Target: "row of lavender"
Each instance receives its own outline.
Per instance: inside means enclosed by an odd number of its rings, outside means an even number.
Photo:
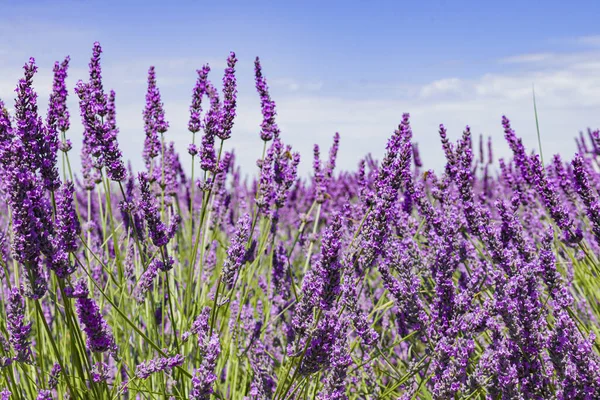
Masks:
[[[166,138],[168,129],[154,68],[150,67],[144,117],[146,137],[143,154],[146,170],[136,175],[126,167],[119,150],[114,91],[104,92],[100,64],[101,46],[94,44],[89,81],[76,84],[84,133],[81,175],[70,169],[69,112],[66,107],[68,58],[54,67],[54,85],[45,121],[39,116],[32,82],[37,69],[32,58],[25,66],[25,77],[18,82],[14,116],[9,115],[0,100],[0,160],[2,197],[7,205],[1,212],[0,399],[225,399],[469,398],[538,399],[600,398],[599,285],[600,272],[599,131],[578,139],[579,153],[568,163],[557,156],[545,164],[539,156],[528,153],[505,117],[501,123],[515,157],[494,163],[491,143],[480,139],[478,158],[468,126],[457,143],[451,143],[442,125],[439,132],[448,163],[440,175],[423,169],[407,113],[388,142],[386,154],[380,162],[366,156],[355,172],[334,173],[340,138],[336,133],[327,158],[315,146],[312,177],[306,181],[296,175],[301,156],[285,145],[275,120],[276,112],[258,57],[254,66],[263,117],[259,135],[265,145],[255,180],[244,180],[233,153],[223,151],[223,142],[231,138],[236,111],[235,53],[228,58],[221,92],[209,78],[209,65],[199,70],[190,108],[191,156],[184,161]],[[191,176],[185,173],[181,162],[191,162]]]

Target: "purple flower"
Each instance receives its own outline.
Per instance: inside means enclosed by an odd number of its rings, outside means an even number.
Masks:
[[[332,312],[326,312],[317,325],[313,333],[307,338],[308,342],[305,346],[306,350],[299,368],[299,373],[304,376],[312,374],[320,370],[325,367],[330,367],[331,356],[338,342],[345,339],[347,325],[347,321],[338,317],[339,309]]]
[[[204,120],[204,134],[202,139],[200,157],[200,164],[202,169],[206,171],[215,171],[217,164],[217,158],[215,150],[215,137],[221,130],[221,124],[222,108],[216,88],[208,81],[206,91],[212,104]]]
[[[146,135],[144,146],[143,157],[149,170],[154,158],[160,154],[161,146],[159,135],[167,131],[169,125],[165,118],[160,92],[156,84],[155,66],[151,66],[148,71],[148,85],[146,97],[146,105],[143,113],[144,119],[144,128]]]
[[[227,66],[223,80],[223,110],[221,130],[216,134],[220,139],[225,140],[231,138],[231,131],[236,113],[236,97],[237,93],[235,73],[235,65],[238,61],[234,52],[231,52],[227,62]]]
[[[111,100],[104,92],[101,75],[100,56],[102,51],[100,44],[96,42],[93,49],[93,54],[89,65],[90,69],[90,81],[86,83],[79,81],[76,86],[75,91],[79,98],[80,111],[84,130],[84,137],[82,149],[82,172],[86,190],[92,190],[102,179],[100,171],[105,165],[111,179],[119,178],[125,172],[122,165],[121,156],[116,140],[117,131],[115,121],[114,92],[111,92]]]
[[[165,204],[171,205],[174,198],[177,196],[179,187],[178,177],[182,169],[178,155],[175,150],[174,143],[171,141],[167,147],[165,144],[163,152],[164,156],[162,162],[162,167],[156,170],[157,180],[160,187],[164,190],[165,197]]]
[[[4,103],[0,99],[0,163],[4,166],[9,160],[11,152],[10,145],[13,139],[14,134],[9,113],[5,107]]]
[[[251,222],[249,214],[244,214],[237,222],[235,233],[232,237],[227,253],[227,257],[222,268],[222,281],[230,288],[232,288],[234,284],[236,276],[246,259],[247,252],[246,247],[251,234]]]
[[[320,151],[319,147],[316,143],[313,148],[313,184],[315,188],[316,193],[315,194],[317,203],[324,203],[325,199],[326,187],[325,176],[320,158]]]
[[[296,181],[297,173],[297,169],[300,162],[300,157],[299,153],[292,153],[291,146],[285,146],[279,137],[276,137],[269,148],[265,157],[261,164],[260,185],[259,195],[256,200],[257,205],[263,213],[268,214],[271,209],[273,202],[276,208],[283,208],[287,200],[290,189]]]
[[[13,157],[21,164],[25,164],[35,171],[42,168],[42,164],[49,150],[46,140],[46,131],[42,121],[38,114],[37,99],[37,95],[32,86],[33,81],[33,77],[37,71],[34,58],[30,58],[29,62],[24,66],[25,74],[24,78],[20,79],[16,89],[17,95],[15,103],[15,115],[16,125],[14,129],[16,138],[19,139],[22,153],[13,153]],[[50,171],[45,167],[42,172],[44,176],[44,182],[53,183]]]
[[[43,389],[38,392],[38,394],[35,400],[53,400],[52,392],[49,390],[45,390]]]
[[[412,240],[407,239],[402,241],[398,240],[390,240],[386,246],[385,257],[378,265],[378,269],[382,277],[384,287],[387,289],[391,297],[395,300],[398,311],[395,316],[400,335],[406,335],[413,331],[421,329],[425,327],[428,321],[419,293],[421,282],[420,277],[415,273],[423,256],[419,254],[417,249]]]
[[[514,131],[511,127],[510,122],[504,115],[502,118],[502,123],[505,133],[505,137],[508,142],[510,147],[514,154],[514,162],[521,171],[521,175],[527,184],[532,185],[534,182],[534,177],[531,170],[530,160],[525,151],[525,149],[521,139],[517,137]]]
[[[332,179],[336,164],[337,156],[339,149],[340,135],[337,131],[334,135],[333,143],[330,149],[329,154],[329,159],[324,172],[326,182],[328,182]]]
[[[103,166],[104,161],[102,157],[103,149],[102,143],[108,127],[102,120],[108,115],[108,100],[103,88],[101,73],[100,57],[102,50],[99,42],[94,42],[93,53],[89,66],[90,70],[90,81],[86,83],[79,81],[76,86],[75,90],[80,100],[80,108],[82,120],[84,127],[84,144],[89,145],[91,154],[95,159],[95,166],[99,169]]]
[[[78,297],[75,302],[76,310],[80,321],[87,336],[86,341],[89,351],[101,353],[109,350],[114,351],[116,345],[108,326],[104,319],[98,306],[94,300],[90,298],[86,298]]]
[[[84,129],[84,138],[82,146],[81,156],[82,174],[84,182],[84,188],[89,191],[93,190],[96,184],[101,181],[101,175],[99,170],[93,158],[92,153],[92,147],[90,143],[90,136],[86,135],[86,131]]]
[[[103,88],[101,72],[100,57],[102,50],[101,46],[99,42],[95,42],[93,46],[93,53],[89,64],[90,74],[90,82],[91,94],[94,99],[93,102],[96,108],[95,111],[97,113],[102,117],[106,116],[107,112],[106,105],[107,100]]]
[[[54,68],[54,74],[53,91],[50,97],[50,104],[48,112],[46,124],[49,126],[55,126],[60,132],[66,132],[70,126],[69,116],[70,116],[66,103],[68,92],[65,81],[67,76],[68,66],[71,58],[68,55],[62,63],[56,62]]]
[[[346,384],[348,368],[353,362],[349,352],[347,343],[348,321],[342,319],[335,327],[333,333],[333,344],[330,350],[327,371],[323,388],[317,397],[318,400],[347,400],[346,389]]]
[[[136,367],[135,374],[137,378],[142,379],[146,379],[152,374],[163,371],[167,371],[182,365],[184,361],[184,356],[177,354],[172,357],[163,357],[147,361],[140,364]]]
[[[58,131],[65,132],[69,127],[69,113],[66,105],[66,101],[68,93],[65,82],[67,76],[68,64],[71,58],[67,57],[60,65],[57,61],[54,67],[54,75],[53,90],[50,96],[49,104],[46,122],[46,129],[47,133],[45,138],[46,156],[42,162],[42,174],[45,178],[45,186],[50,190],[56,190],[60,184],[58,173],[58,169],[56,168],[57,154],[59,143]]]
[[[265,157],[260,164],[260,172],[258,194],[255,201],[258,208],[263,214],[268,214],[271,209],[271,204],[274,196],[273,181],[273,163],[275,155],[273,146],[271,146]]]
[[[9,336],[10,342],[16,355],[15,359],[20,362],[28,362],[32,360],[31,344],[29,338],[31,331],[31,323],[25,323],[25,302],[18,289],[14,288],[9,291],[6,306],[6,323]]]
[[[340,282],[342,265],[341,264],[339,254],[341,247],[342,227],[343,221],[340,213],[335,213],[332,217],[330,224],[325,231],[322,238],[321,251],[320,257],[312,270],[308,273],[303,282],[302,289],[303,298],[301,299],[301,303],[307,301],[311,306],[324,310],[330,310],[341,292]],[[294,325],[300,325],[301,321],[297,321]]]
[[[61,368],[59,363],[55,363],[52,368],[50,372],[50,375],[48,379],[48,387],[51,389],[56,389],[61,372]]]
[[[593,188],[589,181],[589,173],[585,167],[583,159],[580,155],[576,155],[572,161],[573,171],[577,192],[585,205],[588,216],[592,224],[592,231],[597,242],[600,244],[600,204],[597,193]]]
[[[421,159],[419,150],[418,145],[418,143],[412,143],[413,159],[415,166],[415,167],[419,168],[423,166]]]
[[[195,133],[199,131],[202,127],[201,117],[202,107],[202,98],[207,93],[208,83],[207,76],[210,71],[210,67],[208,65],[204,65],[201,70],[197,70],[198,78],[192,94],[192,103],[190,107],[190,118],[188,128],[190,132]]]
[[[555,324],[549,338],[549,351],[551,360],[558,379],[558,398],[567,399],[581,398],[586,399],[594,399],[600,397],[600,362],[592,349],[596,336],[592,333],[589,338],[583,338],[576,325],[565,309],[557,310]]]
[[[134,291],[133,295],[136,300],[140,303],[144,302],[144,297],[147,292],[152,288],[155,279],[158,275],[159,270],[158,266],[159,260],[155,258],[149,265],[146,270],[142,274]]]
[[[553,169],[555,181],[561,189],[569,201],[574,204],[576,203],[576,195],[572,180],[565,168],[565,165],[562,160],[559,154],[555,154],[553,158]]]
[[[138,178],[140,185],[141,196],[139,206],[148,226],[149,235],[154,245],[158,247],[163,247],[173,238],[177,226],[180,220],[180,217],[174,217],[171,222],[171,224],[168,229],[160,219],[160,213],[153,197],[150,191],[150,187],[147,174],[143,173],[139,173]]]
[[[108,126],[105,132],[103,140],[103,153],[107,176],[112,180],[117,181],[123,181],[126,177],[126,171],[124,163],[122,159],[122,154],[118,146],[117,137],[119,131],[116,125],[115,96],[115,93],[112,89],[108,98],[107,109],[107,124]]]
[[[56,246],[61,246],[66,252],[71,253],[75,252],[79,247],[79,236],[81,233],[81,226],[74,207],[74,186],[72,182],[68,181],[61,186],[56,198],[56,238],[57,242]]]
[[[197,146],[194,144],[189,144],[188,149],[188,153],[194,157],[198,154],[199,151]]]
[[[200,367],[196,370],[192,379],[192,389],[190,393],[190,400],[209,400],[210,396],[213,392],[213,385],[217,378],[215,374],[216,363],[220,352],[220,344],[218,335],[215,332],[212,337],[204,339],[200,344],[202,356],[202,361]]]
[[[453,144],[451,144],[447,136],[447,131],[443,124],[439,124],[439,133],[441,140],[442,145],[446,158],[447,162],[446,167],[446,173],[452,176],[452,167],[455,163],[455,159],[454,148]]]
[[[95,383],[107,382],[109,378],[109,372],[108,368],[109,368],[107,364],[103,362],[97,362],[92,365],[91,372],[92,381]]]
[[[261,100],[261,108],[263,117],[263,121],[261,124],[261,131],[260,136],[262,140],[269,141],[279,135],[279,129],[275,121],[276,110],[275,109],[275,103],[271,98],[268,89],[267,83],[262,73],[262,68],[260,63],[260,59],[256,56],[255,63],[255,76],[256,88]]]
[[[570,216],[558,197],[558,191],[553,182],[548,180],[542,166],[539,156],[535,155],[530,158],[530,164],[531,172],[535,180],[535,185],[547,208],[551,216],[560,228],[564,231],[567,241],[573,243],[579,242],[582,238],[581,233],[578,233]]]
[[[78,280],[74,286],[69,286],[65,287],[65,295],[69,298],[86,298],[89,296],[89,292],[86,281],[84,278]]]
[[[410,170],[410,164],[412,151],[407,132],[409,128],[408,119],[408,114],[404,114],[404,122],[388,141],[387,151],[379,169],[376,181],[372,210],[366,215],[364,225],[360,233],[360,256],[353,263],[359,274],[365,269],[370,267],[382,252],[384,244],[389,233],[388,225],[397,213],[394,205],[398,197],[403,179],[407,187],[407,195],[416,200],[420,204],[427,206],[428,202],[419,202],[421,196],[417,194],[412,184],[412,174]]]
[[[51,257],[54,253],[54,247],[51,241],[53,229],[50,213],[51,207],[39,177],[33,173],[26,163],[15,163],[7,173],[7,179],[9,191],[9,196],[8,200],[13,218],[12,224],[13,234],[12,251],[14,259],[22,264],[25,270],[25,277],[24,286],[26,295],[31,298],[40,298],[45,294],[47,287],[46,279],[42,269],[42,254]],[[18,149],[14,154],[19,154],[22,149],[17,141],[13,149]]]
[[[58,278],[65,279],[75,271],[76,267],[73,263],[70,262],[68,253],[66,253],[59,241],[55,241],[55,247],[54,252],[48,260],[49,268],[54,271]]]
[[[204,338],[208,334],[209,330],[209,322],[208,324],[210,313],[210,307],[204,307],[201,312],[199,316],[195,319],[190,328],[189,331],[182,333],[182,340],[187,341],[192,334],[196,335],[200,338]]]

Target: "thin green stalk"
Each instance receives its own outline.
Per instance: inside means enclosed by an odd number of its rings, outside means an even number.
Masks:
[[[322,207],[322,203],[318,203],[316,216],[313,224],[312,235],[311,240],[307,254],[306,259],[303,270],[304,275],[306,275],[308,268],[310,264],[312,253],[314,246],[315,238],[318,226]]]
[[[49,327],[45,318],[40,304],[40,300],[36,299],[34,302],[38,314],[38,318],[42,321],[50,343],[53,350],[56,358],[65,376],[65,380],[69,389],[71,396],[75,399],[79,398],[79,393],[74,390],[72,385],[68,378],[68,372],[63,361],[57,346],[52,335]]]

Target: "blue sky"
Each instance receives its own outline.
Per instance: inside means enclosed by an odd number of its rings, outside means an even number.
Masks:
[[[248,173],[260,152],[258,99],[253,86],[253,58],[259,54],[277,107],[284,140],[303,153],[303,172],[309,171],[312,143],[328,147],[335,130],[343,135],[339,166],[350,170],[366,152],[382,155],[386,139],[397,125],[403,112],[411,112],[415,138],[419,143],[426,166],[439,168],[443,163],[437,137],[437,125],[445,122],[454,138],[469,123],[475,132],[493,136],[500,155],[508,154],[502,139],[501,116],[507,114],[529,148],[538,147],[530,88],[535,84],[545,154],[561,151],[567,156],[576,151],[572,137],[588,126],[600,128],[600,36],[595,18],[600,12],[599,2],[581,1],[574,7],[558,1],[499,2],[449,1],[414,2],[312,1],[275,3],[238,1],[221,2],[181,1],[175,6],[162,1],[30,1],[22,5],[0,0],[0,98],[11,105],[15,85],[29,56],[36,57],[40,70],[35,82],[40,94],[40,107],[44,110],[51,85],[51,64],[69,54],[72,60],[68,84],[72,88],[78,79],[86,79],[92,42],[99,40],[104,48],[103,65],[106,88],[116,89],[120,142],[126,156],[140,166],[139,150],[143,139],[141,110],[144,106],[146,70],[154,64],[171,128],[167,135],[184,154],[191,135],[186,131],[188,105],[197,69],[207,62],[212,66],[211,78],[220,83],[225,58],[231,49],[239,55],[239,116],[230,145],[237,149],[238,157]],[[73,124],[70,134],[77,152],[82,135],[75,96],[71,91],[70,102]]]

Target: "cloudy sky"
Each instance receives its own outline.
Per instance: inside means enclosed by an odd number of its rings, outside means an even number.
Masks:
[[[120,143],[126,157],[140,168],[144,132],[142,116],[148,66],[154,65],[171,129],[166,135],[189,160],[185,150],[192,137],[186,129],[191,92],[196,79],[196,69],[208,62],[212,68],[210,78],[220,84],[226,57],[231,49],[237,53],[239,87],[238,116],[230,143],[247,173],[251,173],[263,146],[259,138],[260,108],[253,80],[253,58],[259,55],[278,110],[278,120],[284,140],[303,154],[302,172],[310,171],[311,148],[315,142],[327,149],[336,130],[342,135],[339,166],[351,170],[366,153],[382,156],[387,137],[394,131],[404,112],[410,112],[414,134],[426,166],[439,169],[443,162],[436,129],[443,122],[454,139],[468,123],[474,134],[492,135],[498,156],[508,155],[500,122],[505,113],[529,149],[538,149],[532,95],[535,88],[544,155],[560,152],[568,157],[576,151],[573,138],[581,129],[600,127],[600,34],[596,18],[600,11],[600,1],[581,1],[569,5],[561,1],[506,1],[490,6],[480,1],[427,1],[423,2],[373,1],[324,1],[281,2],[275,7],[266,2],[229,0],[226,5],[202,1],[179,1],[177,6],[165,6],[165,1],[39,1],[17,2],[0,0],[0,97],[12,108],[15,86],[30,55],[36,58],[40,70],[34,81],[40,96],[40,109],[45,110],[52,79],[53,62],[71,56],[68,84],[72,89],[78,79],[87,79],[87,67],[93,42],[99,40],[104,50],[102,61],[105,89],[116,89]],[[71,89],[70,102],[73,123],[69,135],[79,152],[82,131],[75,96]]]

